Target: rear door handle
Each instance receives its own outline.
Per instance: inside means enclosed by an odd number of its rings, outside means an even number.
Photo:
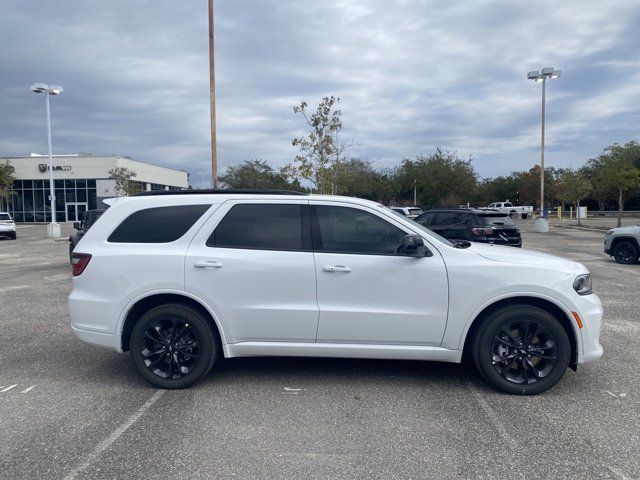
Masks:
[[[198,268],[220,268],[224,265],[223,264],[217,261],[213,260],[207,260],[203,261],[198,261],[194,263],[194,266]]]
[[[351,272],[351,268],[347,266],[340,265],[337,265],[333,266],[323,266],[323,271],[328,272],[344,272],[346,273]]]

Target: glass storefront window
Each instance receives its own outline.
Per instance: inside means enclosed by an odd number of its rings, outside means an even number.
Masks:
[[[64,188],[64,181],[62,180],[54,180],[54,188],[56,189],[60,189]]]
[[[37,211],[43,211],[45,202],[44,201],[44,197],[43,190],[34,190],[34,209]]]
[[[67,190],[71,189],[72,191],[75,187],[75,180],[64,180],[65,188]]]
[[[66,189],[65,192],[65,198],[67,203],[72,202],[76,202],[76,193],[74,189],[73,188],[71,189]]]
[[[87,192],[85,189],[81,189],[79,188],[76,190],[77,202],[86,202],[87,200]]]

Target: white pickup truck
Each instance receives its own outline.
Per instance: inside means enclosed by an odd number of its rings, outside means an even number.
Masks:
[[[516,206],[508,201],[503,202],[495,202],[491,204],[485,208],[497,210],[510,215],[515,214],[521,214],[523,218],[527,218],[533,214],[533,206]]]

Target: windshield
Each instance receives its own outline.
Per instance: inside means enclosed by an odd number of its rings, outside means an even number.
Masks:
[[[396,215],[404,219],[404,220],[412,222],[413,226],[417,226],[420,230],[424,232],[428,235],[436,239],[442,243],[449,246],[455,246],[452,242],[432,231],[431,230],[412,219],[408,219],[407,217],[400,213],[394,210],[384,206],[381,207],[390,211]]]
[[[3,220],[11,220],[11,218],[9,214],[5,213],[0,213],[0,221]]]

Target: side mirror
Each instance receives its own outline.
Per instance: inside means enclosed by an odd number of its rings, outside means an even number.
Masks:
[[[403,243],[399,248],[397,252],[403,255],[415,257],[422,257],[429,256],[430,253],[428,249],[425,247],[424,242],[421,236],[414,234],[404,236]]]
[[[74,222],[73,225],[74,229],[79,230],[81,230],[81,222]]]

